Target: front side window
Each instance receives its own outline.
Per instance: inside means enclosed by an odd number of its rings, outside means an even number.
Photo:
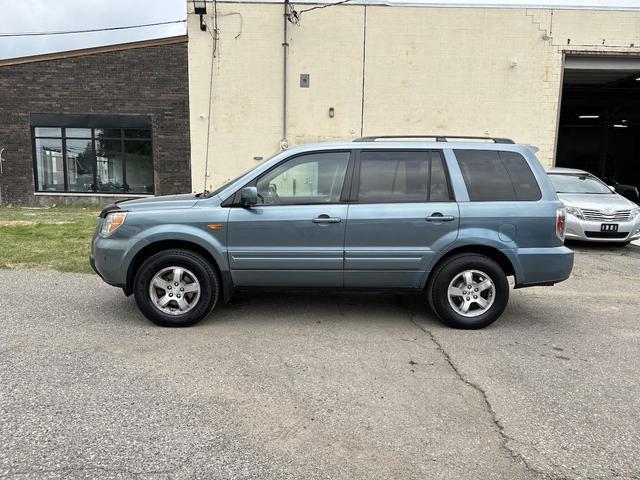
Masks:
[[[435,151],[362,151],[360,157],[360,168],[358,186],[358,202],[363,203],[388,203],[411,202],[446,201],[451,200],[442,154]]]
[[[36,191],[41,192],[154,194],[154,179],[150,129],[36,127],[33,129],[36,175]]]
[[[523,156],[515,152],[488,150],[455,150],[454,152],[461,170],[469,196],[471,201],[535,201],[541,199],[541,193],[534,175]]]
[[[340,199],[350,155],[350,152],[324,152],[301,155],[286,161],[264,175],[257,181],[258,199],[258,204],[267,205],[283,205],[333,203],[338,203]]]

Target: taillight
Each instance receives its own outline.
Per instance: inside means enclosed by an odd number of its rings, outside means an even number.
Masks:
[[[565,237],[566,225],[566,212],[565,208],[560,208],[556,210],[556,234],[560,240],[564,241]]]

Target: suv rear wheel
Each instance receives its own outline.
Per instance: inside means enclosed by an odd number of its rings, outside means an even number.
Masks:
[[[155,324],[167,327],[184,327],[193,325],[209,314],[216,304],[219,296],[220,284],[218,277],[208,260],[193,251],[180,249],[172,249],[157,253],[145,261],[139,269],[134,280],[134,293],[137,305],[145,316]]]
[[[453,328],[472,329],[482,328],[492,323],[500,317],[507,305],[509,296],[509,287],[505,272],[496,262],[485,256],[477,254],[459,254],[448,259],[435,269],[428,291],[430,306],[442,322]]]

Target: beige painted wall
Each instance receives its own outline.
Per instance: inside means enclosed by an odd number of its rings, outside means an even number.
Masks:
[[[289,145],[320,141],[350,140],[360,135],[436,133],[503,136],[540,147],[539,159],[549,165],[553,161],[561,79],[563,52],[640,53],[640,13],[579,10],[432,8],[343,5],[304,13],[300,27],[289,25],[288,116],[287,120]],[[213,63],[211,118],[208,113],[213,36],[200,30],[198,16],[189,15],[189,61],[193,184],[195,190],[213,187],[255,165],[279,151],[282,137],[283,59],[283,4],[218,3],[219,38]],[[310,88],[299,88],[299,74],[310,73]],[[210,26],[214,23],[210,12],[205,19]],[[331,119],[327,111],[333,106],[336,115]],[[207,163],[207,131],[209,127],[209,147]]]

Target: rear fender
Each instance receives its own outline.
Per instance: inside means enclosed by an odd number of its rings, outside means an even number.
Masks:
[[[517,282],[519,278],[523,278],[523,273],[522,268],[513,248],[505,248],[505,242],[498,239],[498,234],[494,231],[489,230],[482,232],[485,235],[469,236],[458,240],[448,245],[446,249],[439,252],[434,257],[428,269],[424,274],[421,284],[423,288],[426,287],[430,274],[439,262],[446,257],[457,253],[472,252],[483,254],[490,254],[492,249],[498,255],[502,254],[510,264],[512,270]]]

